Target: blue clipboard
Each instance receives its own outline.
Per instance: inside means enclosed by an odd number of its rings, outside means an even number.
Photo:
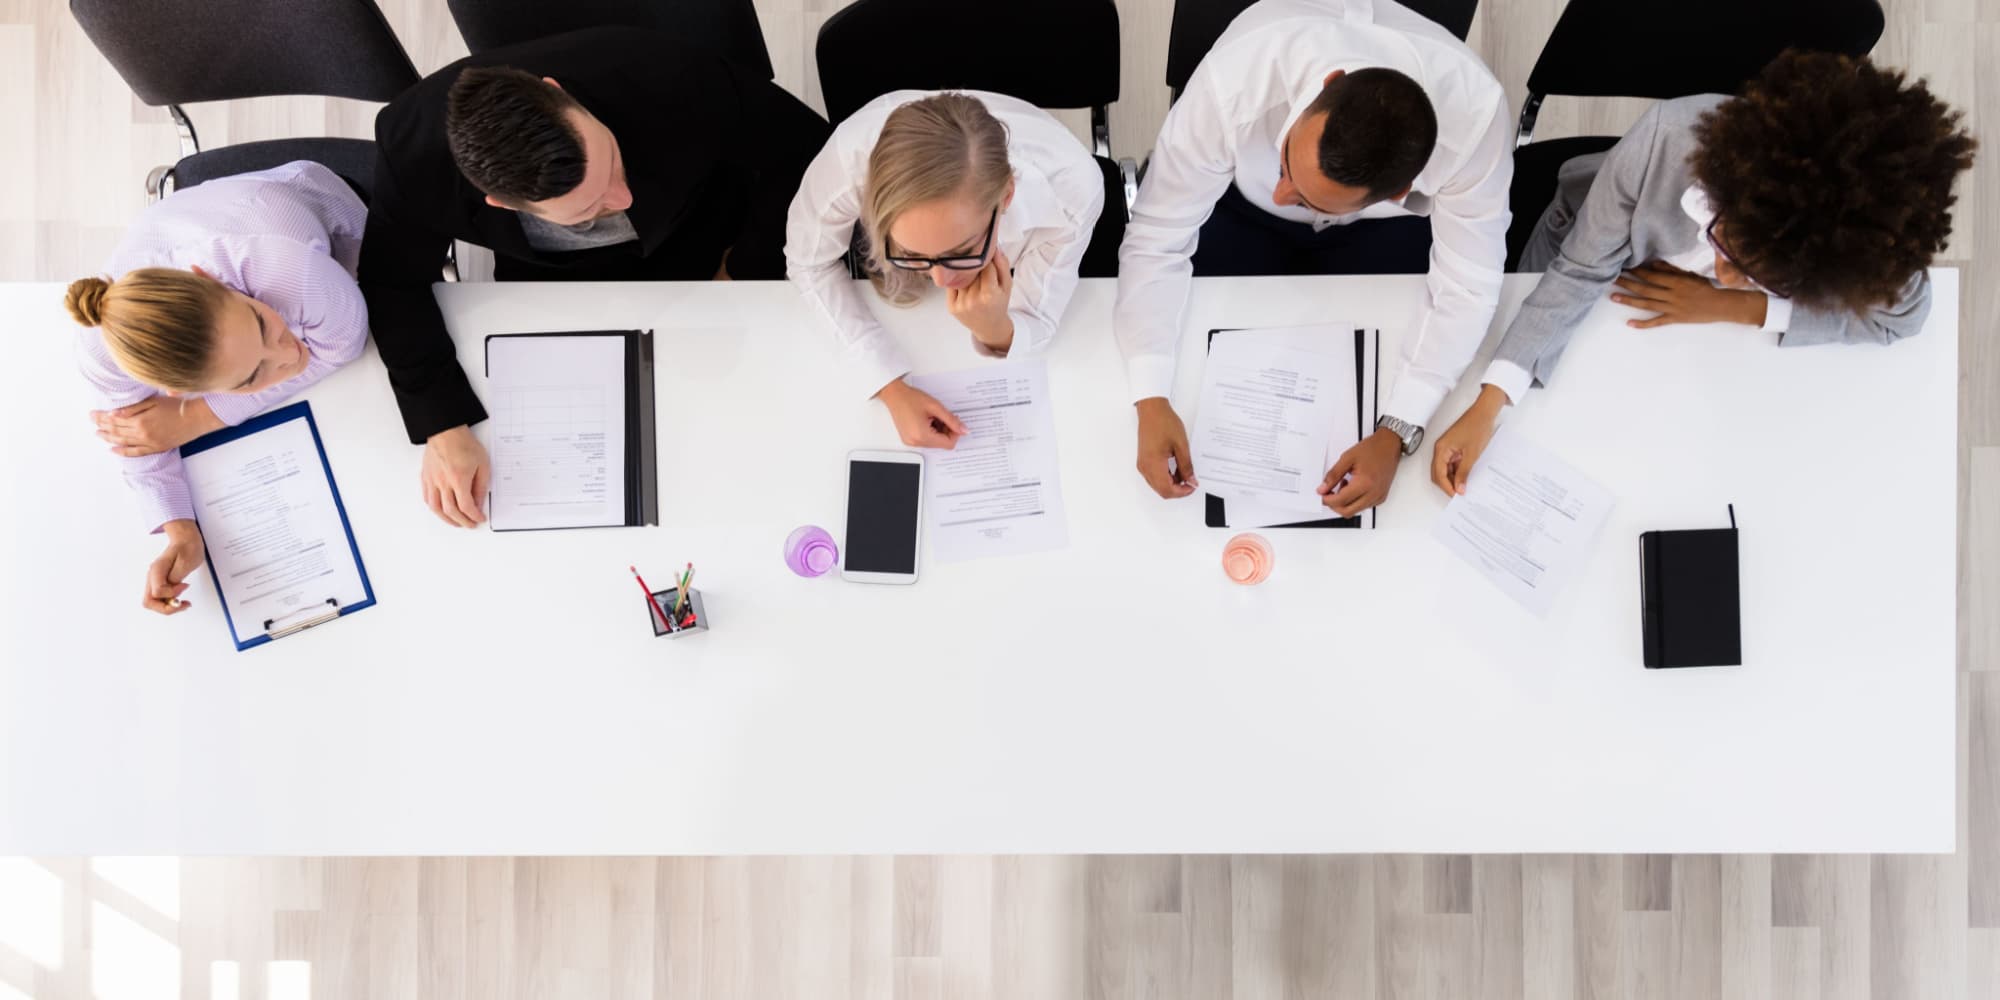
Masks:
[[[228,600],[222,596],[220,580],[206,551],[206,537],[204,533],[204,559],[237,651],[242,651],[372,606],[376,603],[372,585],[357,545],[339,489],[328,462],[323,443],[308,402],[300,401],[253,417],[236,426],[215,431],[181,447],[180,454],[185,459],[218,446],[294,420],[306,421],[365,595],[363,600],[344,606],[329,597],[325,611],[300,622],[289,622],[282,628],[272,628],[280,619],[262,622],[262,631],[244,640],[229,612]]]

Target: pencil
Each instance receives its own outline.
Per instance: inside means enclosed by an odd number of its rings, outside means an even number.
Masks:
[[[649,603],[665,624],[670,630],[675,621],[658,602],[650,588],[638,573],[635,566],[627,566],[641,587]]]
[[[677,617],[687,602],[687,594],[688,584],[691,579],[693,568],[690,562],[681,576],[678,583],[676,602],[674,606],[674,612]]]

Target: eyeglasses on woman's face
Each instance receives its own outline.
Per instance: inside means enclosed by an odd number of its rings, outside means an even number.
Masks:
[[[979,248],[975,253],[932,257],[900,255],[891,253],[885,255],[889,264],[900,269],[915,271],[923,271],[938,267],[950,270],[976,270],[984,266],[990,253],[997,222],[997,207],[992,211]]]
[[[1721,220],[1717,217],[1712,219],[1705,231],[1705,236],[1720,262],[1725,262],[1732,267],[1747,280],[1771,294],[1789,298],[1787,293],[1766,282],[1760,281],[1731,254],[1717,235],[1717,227]]]

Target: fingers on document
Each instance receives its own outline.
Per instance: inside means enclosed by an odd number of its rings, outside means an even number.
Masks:
[[[1191,450],[1185,436],[1178,436],[1172,441],[1173,480],[1177,485],[1176,495],[1186,495],[1194,490],[1198,485],[1191,456]]]
[[[1460,449],[1438,446],[1434,451],[1431,473],[1432,482],[1449,496],[1454,494],[1453,476],[1463,459]]]
[[[454,499],[458,515],[461,519],[461,524],[466,527],[474,527],[483,522],[484,518],[480,503],[479,493],[469,487],[454,490]]]
[[[1379,502],[1383,492],[1369,474],[1356,474],[1356,461],[1351,453],[1342,455],[1330,470],[1319,488],[1323,496],[1323,504],[1341,517],[1351,517]]]
[[[483,518],[480,510],[479,499],[472,489],[472,484],[468,481],[452,483],[446,494],[447,508],[454,522],[460,526],[469,528],[478,525]]]
[[[1341,455],[1326,474],[1317,490],[1323,496],[1331,496],[1345,485],[1343,481],[1353,470],[1356,463],[1351,451]]]
[[[1474,452],[1461,455],[1454,464],[1448,492],[1457,495],[1465,494],[1471,469],[1477,461],[1478,453]]]
[[[905,443],[915,447],[921,447],[950,449],[954,447],[956,439],[950,427],[934,415],[929,421],[928,425],[916,434],[913,439],[906,438]]]
[[[1188,496],[1198,487],[1191,458],[1191,450],[1184,435],[1170,437],[1154,447],[1164,446],[1161,451],[1143,447],[1136,465],[1137,470],[1149,486],[1162,498],[1172,499]]]
[[[933,420],[941,424],[951,435],[963,435],[969,432],[964,424],[952,412],[938,403],[933,410]]]
[[[1351,481],[1337,494],[1328,496],[1325,502],[1328,507],[1341,517],[1352,517],[1376,505],[1380,498],[1373,485]]]

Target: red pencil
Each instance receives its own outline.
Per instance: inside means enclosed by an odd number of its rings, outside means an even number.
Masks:
[[[673,619],[658,602],[650,588],[638,573],[635,566],[627,566],[646,595],[648,601],[660,618],[662,622],[671,628],[673,624]]]

